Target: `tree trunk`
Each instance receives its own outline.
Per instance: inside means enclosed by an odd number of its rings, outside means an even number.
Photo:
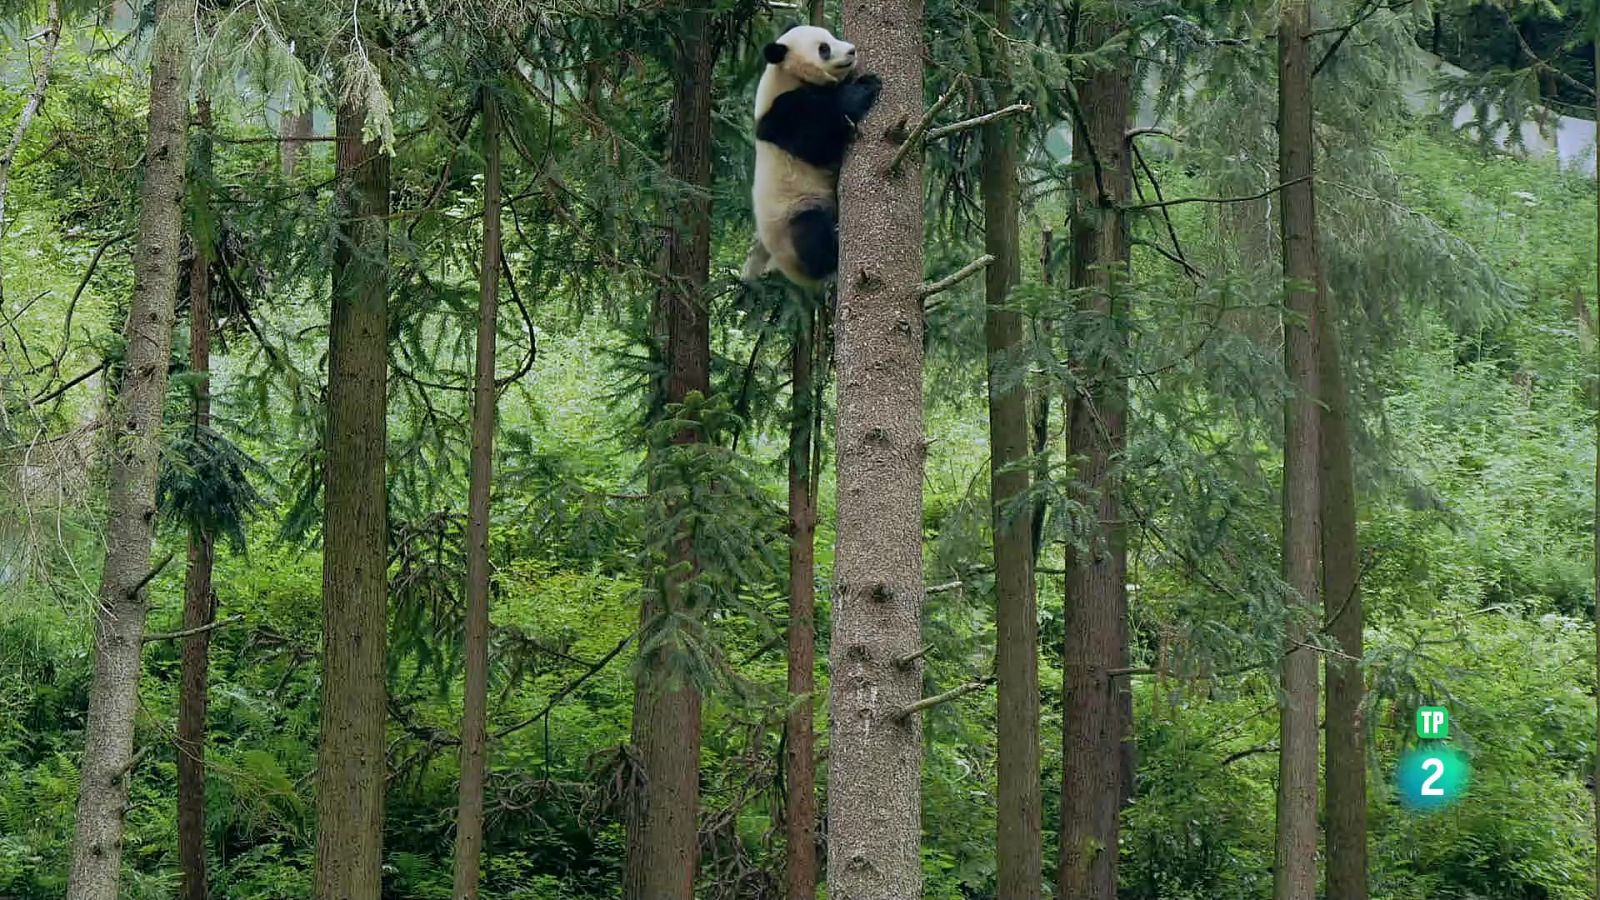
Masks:
[[[497,394],[495,372],[499,279],[501,260],[501,177],[498,105],[491,86],[483,89],[482,136],[485,165],[483,230],[469,483],[465,639],[465,680],[456,847],[454,897],[458,900],[474,900],[478,897],[483,836],[484,793],[487,771],[487,720],[490,583],[489,539]]]
[[[385,772],[387,593],[386,434],[389,160],[378,142],[360,138],[368,110],[359,97],[342,100],[336,116],[339,229],[335,249],[330,331],[324,545],[322,710],[316,787],[318,834],[314,888],[316,900],[378,900],[380,895]]]
[[[878,103],[861,124],[859,140],[847,156],[841,176],[841,261],[838,278],[837,540],[833,610],[828,860],[829,896],[838,900],[910,900],[921,897],[920,835],[922,718],[897,714],[921,698],[921,664],[911,659],[919,650],[924,589],[922,557],[924,442],[923,421],[923,195],[921,149],[908,154],[898,175],[888,171],[904,129],[923,115],[923,3],[919,0],[848,1],[844,4],[843,30],[861,49],[863,71],[878,72],[885,87]]]
[[[181,654],[180,695],[176,735],[177,763],[177,818],[179,859],[182,876],[180,900],[208,900],[205,822],[205,752],[210,631],[204,630],[183,639]],[[190,371],[200,377],[195,387],[193,425],[196,431],[210,427],[210,266],[212,249],[206,236],[191,233],[194,257],[190,273]],[[216,615],[216,599],[212,586],[215,541],[212,532],[191,524],[186,575],[183,630],[205,629]],[[195,121],[202,132],[194,147],[202,170],[209,169],[211,113],[210,101],[202,94],[197,100]]]
[[[1313,182],[1313,113],[1308,35],[1311,16],[1309,0],[1283,0],[1279,24],[1280,181],[1291,185],[1280,194],[1285,310],[1283,318],[1285,369],[1294,394],[1285,403],[1283,575],[1305,610],[1288,624],[1282,677],[1274,900],[1313,900],[1317,890],[1318,734],[1318,673],[1316,653],[1304,645],[1308,626],[1318,621],[1320,531],[1318,521],[1319,493],[1319,373],[1316,342],[1319,271]]]
[[[1595,605],[1594,614],[1596,649],[1597,685],[1600,685],[1600,353],[1595,356],[1596,438],[1594,544],[1595,558]],[[1596,868],[1596,900],[1600,900],[1600,716],[1597,716],[1597,748],[1592,776],[1595,804]],[[1593,49],[1597,92],[1595,106],[1595,121],[1600,124],[1600,40],[1595,40]],[[1597,310],[1600,310],[1600,246],[1597,246],[1596,292]],[[1598,235],[1600,233],[1600,194],[1597,194],[1596,218]],[[1600,125],[1597,125],[1597,155],[1600,155]],[[1597,164],[1597,183],[1600,183],[1600,164]],[[1596,315],[1596,326],[1600,329],[1600,314]],[[1597,689],[1597,703],[1600,703],[1600,689]]]
[[[1326,632],[1337,641],[1340,655],[1326,654],[1327,683],[1326,687],[1327,891],[1330,900],[1364,900],[1368,897],[1367,864],[1367,793],[1365,736],[1363,718],[1364,676],[1357,661],[1363,656],[1364,616],[1359,581],[1359,554],[1350,422],[1350,401],[1343,376],[1338,325],[1325,284],[1319,284],[1318,347],[1320,386],[1324,404],[1321,414],[1321,528],[1323,563],[1323,591],[1329,620]]]
[[[809,308],[800,320],[791,354],[792,396],[788,462],[789,566],[789,609],[787,690],[791,706],[786,721],[785,769],[786,895],[791,900],[815,900],[817,874],[814,721],[815,604],[814,585],[816,498],[811,469],[815,446],[813,429],[815,402],[814,360],[818,311]]]
[[[1016,150],[1018,138],[1012,119],[1003,119],[983,128],[981,167],[986,252],[996,259],[985,271],[986,341],[989,393],[991,515],[996,581],[996,633],[998,805],[997,814],[997,900],[1035,900],[1039,898],[1042,872],[1037,616],[1033,564],[1032,509],[1018,507],[1028,490],[1031,426],[1026,379],[1015,371],[1023,343],[1023,314],[1011,303],[1010,292],[1020,277],[1019,214]],[[1010,0],[982,0],[981,9],[988,20],[982,50],[988,105],[996,110],[1010,104]]]
[[[68,891],[68,900],[116,900],[119,892],[123,828],[133,756],[134,721],[147,607],[145,589],[150,578],[163,407],[166,393],[183,225],[182,212],[186,178],[188,102],[186,80],[194,38],[196,0],[162,0],[157,4],[149,105],[146,165],[141,190],[133,295],[126,324],[124,368],[112,419],[116,424],[107,504],[106,553],[95,619],[94,671],[90,691]]]
[[[791,354],[791,417],[788,454],[789,587],[789,625],[787,635],[787,692],[791,704],[785,724],[785,802],[784,819],[786,835],[785,896],[790,900],[815,900],[817,876],[817,814],[814,715],[815,693],[815,572],[816,486],[812,476],[813,461],[817,452],[815,429],[817,399],[815,370],[819,316],[826,314],[825,297],[806,294],[807,310],[799,317]],[[808,19],[813,26],[826,27],[826,4],[821,0],[808,0]]]
[[[1110,670],[1127,666],[1127,544],[1119,466],[1125,449],[1128,401],[1126,381],[1118,367],[1127,345],[1125,300],[1118,296],[1126,280],[1129,252],[1120,205],[1127,203],[1131,182],[1124,139],[1131,113],[1131,67],[1124,56],[1113,67],[1091,71],[1076,82],[1079,110],[1074,127],[1075,186],[1078,203],[1072,218],[1072,287],[1081,291],[1076,332],[1109,335],[1099,344],[1078,343],[1075,364],[1084,387],[1070,407],[1069,448],[1078,459],[1077,478],[1081,490],[1095,501],[1096,518],[1086,554],[1068,550],[1065,614],[1062,813],[1059,888],[1061,900],[1110,900],[1116,896],[1120,809],[1131,777],[1131,695],[1128,679],[1111,677]],[[1083,46],[1100,46],[1120,29],[1121,22],[1095,18],[1084,24]],[[1109,318],[1108,328],[1094,324]]]
[[[640,662],[635,694],[633,740],[644,782],[629,811],[624,889],[625,900],[693,900],[697,866],[698,779],[701,729],[701,695],[667,648],[656,648]],[[705,289],[709,279],[711,210],[712,76],[718,49],[709,34],[709,14],[703,11],[688,12],[678,38],[668,174],[693,190],[676,201],[665,234],[665,284],[656,297],[656,320],[665,323],[667,338],[664,401],[679,404],[692,392],[710,394],[709,318]],[[661,592],[648,598],[640,613],[647,632],[681,607],[681,582],[699,566],[694,547],[686,535],[671,543]],[[699,441],[697,432],[686,431],[672,438],[677,444]]]

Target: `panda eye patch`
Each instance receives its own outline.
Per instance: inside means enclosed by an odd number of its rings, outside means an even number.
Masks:
[[[830,58],[832,53],[831,45],[827,43],[823,43],[818,46],[818,53],[820,57],[825,60]]]

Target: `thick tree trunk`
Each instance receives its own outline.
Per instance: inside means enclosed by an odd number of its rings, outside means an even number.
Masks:
[[[324,545],[322,710],[316,788],[318,833],[314,889],[317,900],[376,900],[380,897],[385,770],[387,594],[386,435],[389,161],[378,142],[361,141],[367,110],[358,99],[345,99],[336,116],[340,227],[335,248],[330,336]]]
[[[477,334],[466,548],[467,566],[465,640],[465,681],[456,844],[454,897],[458,900],[474,900],[478,897],[483,836],[484,793],[487,771],[488,650],[490,623],[490,578],[489,539],[497,394],[495,374],[499,279],[501,260],[501,172],[498,104],[491,87],[483,90],[482,135],[485,165],[482,257],[480,267],[480,300]]]
[[[789,623],[787,635],[787,691],[791,706],[785,723],[785,897],[789,900],[815,900],[817,872],[817,814],[814,716],[815,666],[815,566],[816,488],[811,471],[816,451],[816,353],[819,315],[824,314],[825,297],[807,297],[807,309],[799,319],[791,351],[791,417],[788,452],[789,588]],[[808,0],[808,19],[813,26],[826,27],[826,4],[821,0]]]
[[[1109,335],[1109,343],[1079,343],[1075,364],[1084,386],[1070,409],[1069,448],[1080,461],[1076,476],[1082,490],[1093,499],[1096,517],[1087,553],[1068,551],[1065,614],[1062,811],[1059,892],[1062,900],[1110,900],[1116,896],[1120,809],[1131,777],[1131,694],[1127,677],[1112,677],[1110,671],[1127,665],[1127,544],[1119,467],[1126,444],[1128,389],[1117,362],[1125,356],[1125,301],[1119,295],[1126,280],[1129,252],[1120,207],[1131,192],[1125,137],[1131,113],[1131,67],[1123,58],[1114,67],[1092,71],[1076,83],[1080,120],[1074,123],[1074,158],[1080,167],[1074,178],[1078,203],[1072,218],[1072,287],[1082,290],[1076,332]],[[1095,19],[1085,23],[1084,46],[1098,46],[1118,30],[1120,22]],[[1093,323],[1110,318],[1105,328]]]
[[[674,664],[666,648],[657,648],[640,662],[635,695],[633,738],[644,783],[629,812],[624,889],[625,900],[693,900],[697,866],[698,779],[701,729],[701,696],[689,677]],[[668,168],[672,177],[695,190],[676,201],[665,236],[665,285],[656,297],[656,318],[667,330],[665,402],[680,403],[692,392],[710,394],[709,313],[704,289],[709,279],[711,207],[712,78],[717,48],[710,36],[708,12],[688,12],[679,35]],[[643,628],[651,630],[683,603],[679,584],[699,565],[688,535],[671,544],[661,591],[642,606]],[[700,440],[700,435],[688,430],[674,437],[674,444]]]
[[[1325,285],[1319,285],[1318,342],[1320,386],[1324,404],[1321,415],[1321,525],[1323,564],[1323,595],[1328,617],[1327,633],[1338,643],[1339,654],[1326,655],[1327,683],[1326,687],[1327,893],[1330,900],[1364,900],[1368,897],[1367,864],[1367,792],[1365,734],[1363,724],[1364,676],[1357,662],[1363,654],[1364,616],[1359,581],[1359,554],[1350,422],[1350,401],[1343,375],[1338,326]]]
[[[1594,563],[1595,604],[1594,617],[1596,649],[1597,685],[1600,685],[1600,354],[1595,357],[1596,437],[1594,545],[1595,556]],[[1595,811],[1596,863],[1596,900],[1600,900],[1600,716],[1597,716],[1597,747],[1592,776]],[[1600,40],[1595,40],[1593,49],[1596,80],[1595,120],[1600,124]],[[1600,331],[1600,245],[1597,245],[1596,294],[1597,309],[1596,328]],[[1597,234],[1600,234],[1600,193],[1597,193],[1596,212]],[[1600,152],[1600,131],[1597,131],[1597,152]],[[1597,166],[1597,182],[1600,182],[1600,166]],[[1597,688],[1597,704],[1600,704],[1600,688]]]
[[[924,589],[922,557],[924,442],[923,429],[923,200],[921,151],[909,153],[899,174],[888,171],[904,129],[923,115],[923,3],[919,0],[845,0],[842,31],[861,48],[863,70],[879,73],[885,85],[878,104],[861,124],[859,140],[846,159],[841,179],[841,261],[838,277],[837,535],[831,659],[828,894],[836,900],[910,900],[921,897],[920,833],[922,717],[897,715],[921,697],[921,664],[910,660],[919,650]]]
[[[205,752],[210,631],[206,629],[183,639],[181,654],[180,693],[176,735],[177,763],[177,816],[179,860],[182,877],[179,900],[208,900],[205,822]],[[195,386],[193,425],[196,430],[210,427],[210,245],[203,235],[191,234],[195,257],[190,272],[190,371],[202,378]],[[183,622],[183,630],[201,629],[210,624],[216,613],[216,600],[212,585],[215,541],[212,533],[194,524],[190,528]],[[204,158],[198,168],[209,169],[211,108],[204,94],[197,99],[196,123],[202,131],[194,152]]]
[[[69,900],[116,900],[119,892],[124,814],[133,764],[134,721],[147,607],[145,590],[150,577],[163,407],[166,393],[183,225],[182,210],[186,176],[188,103],[186,80],[194,37],[196,0],[162,0],[156,7],[146,157],[134,267],[134,291],[125,328],[125,355],[122,379],[113,409],[115,452],[111,454],[104,569],[96,610],[94,664],[85,730],[68,895]]]
[[[998,805],[997,814],[997,900],[1036,900],[1041,894],[1042,855],[1038,669],[1038,632],[1033,564],[1032,509],[1018,506],[1028,490],[1031,426],[1026,379],[1016,372],[1023,343],[1023,318],[1009,296],[1020,275],[1019,212],[1016,149],[1018,136],[1010,118],[985,126],[982,135],[981,183],[984,211],[986,252],[996,258],[985,272],[986,340],[989,393],[991,515],[996,579],[996,628]],[[1010,104],[1010,0],[985,0],[980,7],[989,20],[982,49],[988,106],[998,109]]]
[[[1318,737],[1318,655],[1304,644],[1308,626],[1317,622],[1319,587],[1319,372],[1316,343],[1319,270],[1313,182],[1313,113],[1308,31],[1311,19],[1310,0],[1283,0],[1279,25],[1280,181],[1291,185],[1280,194],[1285,310],[1283,318],[1285,369],[1294,394],[1285,403],[1283,567],[1285,580],[1306,608],[1287,633],[1282,675],[1279,769],[1274,880],[1274,900],[1313,900],[1317,887]]]

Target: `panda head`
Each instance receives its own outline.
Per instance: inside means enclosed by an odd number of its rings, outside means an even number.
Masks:
[[[824,28],[812,26],[795,26],[774,41],[765,46],[764,55],[769,64],[800,83],[826,86],[838,84],[855,68],[856,46],[841,40]]]

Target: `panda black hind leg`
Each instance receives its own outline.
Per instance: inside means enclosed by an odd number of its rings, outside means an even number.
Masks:
[[[805,275],[813,281],[823,281],[833,276],[838,267],[838,238],[837,215],[834,210],[822,208],[810,208],[795,213],[789,221],[790,234],[796,257]]]

